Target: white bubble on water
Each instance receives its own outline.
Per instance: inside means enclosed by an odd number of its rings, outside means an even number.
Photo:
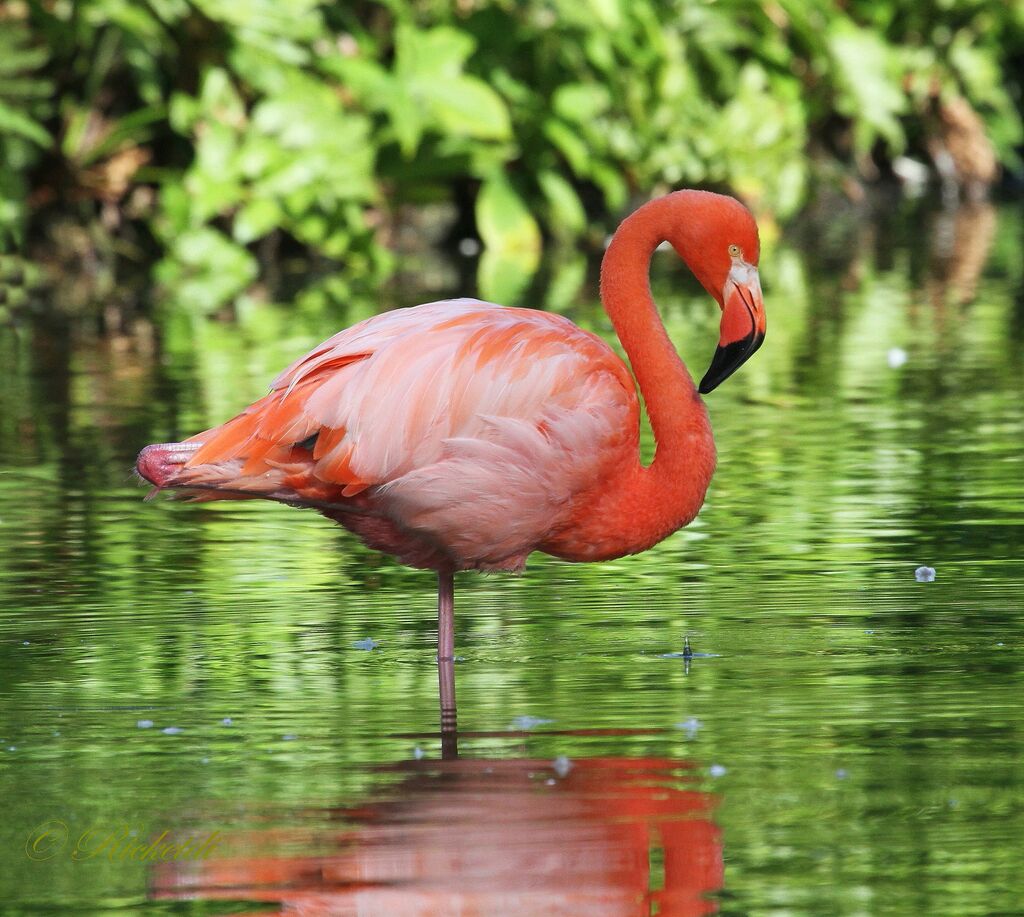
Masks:
[[[545,718],[529,716],[519,716],[514,719],[510,727],[511,729],[530,730],[538,726],[552,723],[553,720]]]
[[[695,717],[690,717],[685,720],[675,724],[675,728],[683,730],[687,735],[688,738],[694,738],[703,725],[699,719]]]
[[[889,369],[897,369],[906,362],[906,351],[901,347],[890,347],[886,357],[889,362]]]
[[[887,354],[887,361],[890,368],[895,369],[902,367],[907,362],[908,356],[907,352],[903,349],[899,347],[891,347]]]

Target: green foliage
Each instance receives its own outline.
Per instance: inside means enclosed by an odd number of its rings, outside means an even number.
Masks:
[[[26,214],[26,198],[28,191],[28,172],[37,162],[41,151],[52,145],[52,138],[42,122],[49,113],[51,105],[52,82],[41,74],[49,55],[45,48],[36,44],[30,31],[25,24],[17,21],[5,22],[0,18],[0,246],[20,238]]]
[[[572,242],[594,221],[618,216],[631,199],[686,184],[732,188],[763,214],[787,218],[807,200],[815,176],[843,170],[873,176],[877,164],[906,152],[925,158],[937,100],[964,97],[981,116],[1002,160],[1013,168],[1021,138],[1019,57],[1024,49],[1024,16],[1019,5],[957,0],[912,5],[888,2],[697,0],[526,0],[522,2],[391,0],[354,5],[315,0],[87,0],[13,3],[0,35],[0,217],[16,234],[24,226],[32,183],[62,175],[61,200],[99,199],[147,225],[166,260],[158,275],[177,297],[208,311],[231,298],[258,278],[264,241],[342,263],[354,277],[386,270],[385,243],[403,205],[452,199],[474,214],[488,253],[481,265],[482,288],[489,293],[521,294],[537,262],[541,234]],[[155,205],[130,206],[132,190],[144,185],[156,189]]]

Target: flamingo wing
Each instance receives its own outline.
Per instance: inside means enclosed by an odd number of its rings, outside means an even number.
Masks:
[[[506,308],[474,300],[453,300],[384,313],[342,331],[287,368],[274,382],[270,393],[234,419],[181,445],[193,450],[174,485],[206,487],[312,505],[351,505],[386,519],[463,568],[521,568],[526,555],[566,521],[576,498],[596,488],[624,454],[636,454],[639,411],[633,381],[624,364],[603,342],[562,317],[538,311]]]

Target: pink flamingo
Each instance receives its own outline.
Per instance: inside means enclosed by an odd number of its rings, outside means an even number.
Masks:
[[[175,488],[193,499],[263,498],[318,510],[406,565],[436,571],[438,579],[438,659],[450,667],[454,651],[454,572],[465,570],[520,572],[534,550],[572,561],[599,561],[644,551],[691,521],[700,509],[716,462],[713,437],[702,398],[754,354],[765,336],[765,316],[758,273],[759,239],[750,211],[732,197],[684,189],[649,202],[623,221],[606,251],[601,272],[601,297],[637,379],[657,443],[654,461],[644,468],[639,453],[640,407],[630,369],[602,340],[558,315],[464,299],[442,301],[381,314],[340,332],[288,367],[273,383],[270,393],[227,422],[182,442],[148,445],[138,457],[137,471],[158,488]],[[719,346],[698,391],[666,333],[649,291],[648,270],[652,253],[666,239],[722,309]],[[441,703],[454,713],[454,680],[441,675]]]

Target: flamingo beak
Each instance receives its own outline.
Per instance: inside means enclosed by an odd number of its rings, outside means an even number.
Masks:
[[[766,327],[763,299],[757,268],[738,259],[734,259],[733,266],[729,273],[723,290],[720,341],[710,367],[699,385],[699,393],[708,394],[732,374],[757,351],[764,339]]]

